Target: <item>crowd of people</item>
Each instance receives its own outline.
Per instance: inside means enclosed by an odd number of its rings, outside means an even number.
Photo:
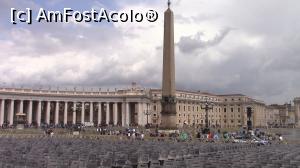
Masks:
[[[131,139],[136,140],[134,139],[140,140],[144,140],[145,135],[143,131],[138,131],[137,129],[133,128],[120,129],[116,129],[104,127],[97,127],[96,130],[97,133],[101,135],[109,135],[120,136],[124,137],[125,136],[129,139]]]
[[[55,125],[42,123],[40,127],[43,129],[46,135],[53,136],[56,129],[58,128],[67,130],[71,133],[76,132],[80,133],[84,133],[86,129],[91,130],[95,129],[97,135],[119,136],[124,138],[124,135],[128,139],[134,139],[143,140],[147,137],[157,137],[157,139],[162,140],[168,138],[175,141],[187,141],[196,140],[204,142],[240,142],[243,140],[253,140],[253,136],[254,137],[261,140],[273,142],[274,141],[284,142],[282,134],[272,134],[261,131],[257,129],[253,131],[247,131],[244,129],[240,131],[230,132],[223,131],[212,129],[212,130],[204,128],[197,129],[196,132],[192,132],[188,129],[184,130],[180,130],[171,133],[159,132],[158,128],[147,129],[136,126],[132,126],[128,128],[117,127],[107,126],[100,125],[95,127],[87,127],[83,124],[59,124]],[[37,128],[35,123],[30,125],[25,124],[23,128]],[[2,125],[2,129],[11,128],[16,128],[13,126],[9,126],[8,127],[9,123],[5,123]]]
[[[264,144],[270,144],[273,142],[279,143],[283,143],[284,142],[283,137],[281,134],[274,134],[265,132],[258,129],[252,130],[246,130],[244,129],[239,131],[235,131],[229,132],[225,131],[221,132],[220,130],[215,131],[211,130],[205,130],[201,129],[197,134],[196,136],[200,141],[215,142],[221,141],[226,142],[232,142],[236,143],[237,142],[246,142]]]

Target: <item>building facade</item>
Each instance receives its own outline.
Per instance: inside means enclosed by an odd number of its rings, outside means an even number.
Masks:
[[[279,126],[280,124],[280,111],[279,113],[280,109],[278,108],[275,107],[277,106],[266,106],[266,115],[267,125],[270,126]]]
[[[146,121],[144,113],[143,113],[150,101],[148,94],[150,91],[135,88],[124,90],[90,92],[76,91],[58,91],[36,90],[28,89],[6,88],[0,88],[0,123],[1,125],[5,124],[10,125],[16,124],[16,113],[26,114],[26,123],[41,126],[41,124],[60,124],[93,123],[96,125],[102,124],[103,125],[118,125],[122,126],[135,125],[139,124],[144,125]]]
[[[245,127],[247,122],[246,109],[248,107],[252,107],[253,111],[253,115],[252,118],[254,126],[259,126],[263,125],[265,118],[261,117],[264,113],[264,103],[250,98],[246,96],[241,94],[223,95],[215,95],[208,93],[195,92],[181,91],[177,91],[177,124],[179,127],[190,126],[199,126],[203,127],[205,123],[206,112],[204,108],[204,105],[206,101],[210,102],[212,108],[208,112],[208,124],[210,127],[223,128],[228,128]],[[159,124],[160,112],[161,109],[160,100],[161,99],[160,90],[152,90],[153,110],[152,119],[153,117],[153,124]]]
[[[294,104],[295,118],[295,125],[298,127],[300,127],[300,121],[299,123],[300,115],[300,97],[298,97],[294,99]]]
[[[135,125],[144,126],[148,123],[159,126],[161,123],[161,101],[162,93],[160,89],[148,89],[137,87],[134,84],[131,88],[125,89],[101,91],[66,91],[40,90],[13,88],[0,88],[0,124],[12,125],[17,123],[16,113],[26,114],[26,123],[40,126],[44,124],[60,125],[69,124],[83,124],[106,125],[131,126]],[[176,106],[176,119],[177,127],[193,126],[196,127],[203,127],[205,123],[206,112],[204,108],[204,103],[209,102],[211,109],[208,110],[208,124],[210,127],[223,128],[233,128],[246,127],[247,119],[247,115],[246,111],[247,107],[252,107],[252,113],[251,119],[254,127],[264,127],[281,122],[280,114],[285,113],[277,106],[266,106],[264,102],[250,98],[250,97],[240,94],[217,95],[209,93],[176,90],[176,97],[177,101]],[[295,99],[295,111],[299,112],[300,103],[299,99]],[[298,120],[295,114],[294,120]]]
[[[268,125],[270,126],[279,127],[295,127],[300,126],[296,124],[298,123],[299,125],[299,119],[297,115],[298,114],[299,116],[299,103],[300,105],[298,98],[295,98],[294,101],[294,105],[291,103],[286,103],[281,105],[277,104],[274,104],[266,106],[266,111],[267,115],[269,115],[268,121]]]

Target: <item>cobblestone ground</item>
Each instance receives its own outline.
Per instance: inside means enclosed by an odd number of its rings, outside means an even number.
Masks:
[[[223,143],[219,144],[194,142],[190,143],[150,141],[130,141],[91,139],[44,137],[18,138],[11,136],[6,137],[0,137],[0,167],[26,167],[35,168],[52,167],[76,168],[115,167],[139,167],[143,168],[150,167],[165,167],[174,168],[197,167],[220,167],[224,168],[231,167],[251,167],[255,168],[262,167],[277,168],[275,167],[300,168],[300,144],[275,144],[264,146],[258,146],[254,144],[241,144]]]

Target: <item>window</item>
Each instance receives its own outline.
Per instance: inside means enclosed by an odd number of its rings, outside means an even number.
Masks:
[[[240,108],[238,108],[238,112],[240,112]]]
[[[224,123],[228,122],[226,121],[228,120],[224,120]]]
[[[226,108],[224,108],[224,112],[226,112]]]
[[[181,123],[180,119],[179,122],[180,123]]]
[[[224,100],[227,101],[227,99]]]
[[[234,120],[231,120],[231,123],[234,123]]]
[[[233,110],[235,109],[231,108],[231,112],[235,111]]]
[[[153,107],[153,108],[155,112],[157,108],[155,104]]]
[[[241,120],[238,120],[238,123],[241,123]]]
[[[179,114],[179,118],[181,115],[182,114]]]
[[[226,115],[224,115],[224,118],[226,118]]]
[[[179,104],[179,112],[181,110],[181,106]]]
[[[156,117],[156,114],[152,115],[155,117]]]
[[[184,105],[184,107],[184,112],[186,109]]]

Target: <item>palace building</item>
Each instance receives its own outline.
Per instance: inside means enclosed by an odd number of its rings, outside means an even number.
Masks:
[[[160,89],[145,89],[132,84],[131,88],[102,91],[82,91],[58,90],[56,91],[39,89],[41,90],[18,88],[0,88],[0,125],[6,124],[11,125],[16,124],[16,113],[22,113],[26,114],[26,123],[40,126],[43,124],[61,125],[66,124],[77,124],[110,125],[129,126],[133,125],[146,126],[148,117],[148,123],[154,125],[161,125],[161,99],[162,93]],[[176,105],[177,110],[176,121],[178,127],[191,126],[205,126],[205,109],[203,109],[205,102],[210,102],[212,107],[208,112],[208,123],[210,127],[227,128],[234,128],[246,126],[247,120],[246,107],[252,107],[253,114],[251,119],[254,127],[265,127],[278,121],[279,123],[279,107],[274,106],[267,106],[264,102],[250,98],[250,97],[240,94],[217,95],[209,93],[177,90],[176,95],[177,102]],[[295,106],[293,106],[294,114],[294,123],[298,121],[300,102],[300,98],[295,98]]]

